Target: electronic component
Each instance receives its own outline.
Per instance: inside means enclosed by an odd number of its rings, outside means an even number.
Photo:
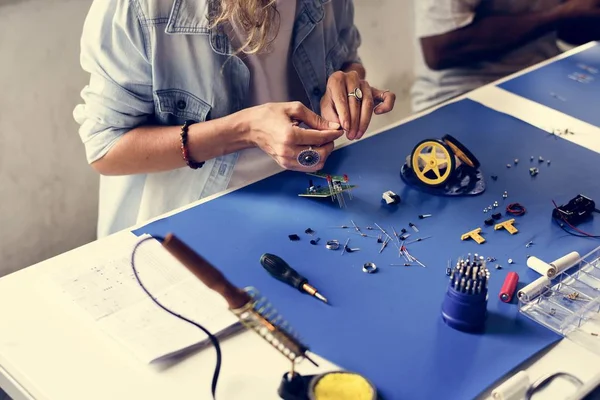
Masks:
[[[481,228],[478,228],[474,230],[466,233],[461,236],[461,240],[473,239],[474,240],[479,244],[483,244],[485,242],[485,238],[483,238],[480,234],[482,230]]]
[[[588,219],[592,217],[592,214],[595,210],[595,202],[591,199],[580,194],[568,202],[554,209],[552,213],[552,217],[560,221],[565,221],[569,224],[575,226],[584,222]]]
[[[320,172],[316,172],[314,173],[308,173],[308,175],[326,179],[327,183],[327,187],[316,186],[315,187],[311,179],[309,182],[309,186],[304,193],[300,193],[299,196],[303,197],[324,198],[330,197],[333,201],[337,200],[340,207],[342,208],[346,206],[344,194],[348,195],[349,199],[352,199],[351,190],[358,186],[349,184],[349,179],[347,175],[340,176],[327,174]]]
[[[401,200],[400,196],[391,191],[385,191],[382,196],[382,200],[386,202],[385,203],[389,205],[392,204],[398,204],[402,201]]]
[[[296,234],[290,234],[292,235],[288,235],[289,239],[292,241],[299,241],[300,239],[300,237]]]
[[[518,230],[512,225],[515,221],[514,219],[510,219],[499,223],[494,226],[494,230],[506,229],[511,235],[518,233]]]
[[[577,252],[572,252],[554,261],[549,264],[534,256],[527,258],[527,266],[538,273],[549,278],[552,278],[561,272],[570,267],[574,265],[580,258],[580,254]]]
[[[508,304],[512,299],[518,284],[519,277],[517,273],[510,271],[507,275],[503,284],[500,291],[499,296],[500,300]]]
[[[470,332],[475,332],[480,331],[484,328],[487,311],[487,302],[488,284],[490,273],[487,268],[485,259],[476,255],[472,256],[469,255],[465,258],[459,258],[450,276],[446,294],[442,306],[442,317],[445,323],[451,327],[458,330]]]

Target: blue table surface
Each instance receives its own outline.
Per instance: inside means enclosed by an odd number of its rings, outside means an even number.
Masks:
[[[600,101],[600,45],[596,44],[590,48],[551,63],[503,83],[497,86],[503,89],[582,120],[596,126],[600,126],[600,114],[597,109]],[[587,83],[574,80],[569,77],[575,74],[583,74]]]
[[[133,233],[159,235],[173,232],[217,267],[238,287],[255,286],[271,301],[313,351],[348,370],[354,370],[367,376],[387,399],[472,399],[509,371],[561,337],[518,313],[518,305],[499,302],[498,293],[508,271],[517,271],[522,287],[539,276],[525,266],[528,253],[549,261],[575,250],[585,254],[596,246],[592,239],[572,237],[551,221],[552,198],[560,205],[579,193],[598,198],[600,190],[597,180],[597,153],[548,134],[521,121],[466,99],[446,106],[420,118],[335,151],[327,161],[326,172],[349,175],[351,182],[359,185],[343,210],[329,199],[309,199],[296,196],[307,188],[309,177],[299,172],[287,171],[143,227]],[[462,142],[481,160],[488,187],[485,193],[470,198],[437,197],[406,186],[398,175],[401,166],[419,140],[442,137],[447,132]],[[482,334],[468,334],[451,329],[441,320],[440,311],[449,278],[445,274],[447,262],[470,252],[497,258],[503,269],[497,270],[492,262],[486,331]],[[376,223],[388,231],[406,228],[413,238],[432,235],[431,239],[408,246],[411,253],[428,267],[389,267],[389,263],[402,263],[393,244],[380,253],[375,238],[364,238],[335,226],[350,225],[352,220],[365,231]],[[259,264],[260,255],[269,252],[280,256],[301,273],[332,302],[328,306],[271,278]],[[516,218],[517,235],[485,226],[483,209],[498,200],[501,212],[509,202],[519,202],[527,208],[527,214]],[[333,238],[361,250],[348,255],[308,243],[318,236],[321,244]],[[486,244],[460,240],[461,234],[482,226]],[[391,189],[403,198],[399,206],[388,206],[381,202],[382,193]],[[365,274],[361,269],[364,262],[374,262],[380,267],[377,274]],[[598,233],[600,223],[593,221],[580,227]],[[539,176],[530,177],[529,166],[540,167]],[[299,234],[301,241],[289,241],[288,234]],[[418,214],[432,213],[433,217],[419,221]],[[407,225],[413,221],[421,232],[415,233]],[[308,227],[315,231],[314,237],[303,233]],[[538,155],[552,163],[537,163]],[[247,360],[249,369],[254,367],[255,360]],[[525,244],[533,239],[534,245],[526,249]],[[497,174],[497,182],[489,178]]]

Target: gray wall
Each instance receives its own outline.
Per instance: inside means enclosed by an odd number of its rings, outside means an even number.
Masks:
[[[33,264],[94,240],[97,211],[97,176],[87,164],[72,115],[73,107],[80,101],[79,94],[88,78],[79,67],[79,41],[82,25],[91,0],[0,0],[0,272],[0,276]],[[409,113],[407,95],[412,79],[413,52],[412,47],[412,0],[355,0],[357,23],[363,35],[361,54],[366,65],[369,80],[372,85],[393,90],[399,95],[393,114],[374,118],[372,129],[391,123]]]

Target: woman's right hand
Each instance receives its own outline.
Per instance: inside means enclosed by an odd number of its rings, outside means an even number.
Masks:
[[[339,124],[327,121],[307,108],[300,102],[287,102],[285,103],[269,103],[244,110],[243,118],[249,140],[268,154],[282,167],[289,170],[312,172],[322,169],[327,158],[334,148],[334,140],[341,137],[344,133]],[[311,147],[319,153],[320,161],[313,166],[303,166],[298,160],[299,153]],[[310,129],[300,128],[299,123],[303,123]]]

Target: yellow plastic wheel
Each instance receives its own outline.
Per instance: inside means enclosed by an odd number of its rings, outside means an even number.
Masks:
[[[411,156],[411,163],[414,174],[423,183],[430,186],[438,186],[442,185],[450,179],[456,167],[456,161],[451,149],[443,142],[439,140],[424,140],[416,145]]]
[[[479,168],[480,164],[476,157],[460,142],[452,136],[447,134],[442,139],[446,145],[448,145],[456,156],[463,162],[469,166],[476,169]]]

